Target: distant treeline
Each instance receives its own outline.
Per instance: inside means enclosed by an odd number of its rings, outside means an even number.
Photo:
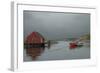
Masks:
[[[75,40],[78,38],[67,38],[66,41],[70,41]]]
[[[49,41],[52,43],[57,43],[57,41],[70,41],[78,39],[76,38],[66,38],[62,39],[58,39],[52,40],[46,40]]]

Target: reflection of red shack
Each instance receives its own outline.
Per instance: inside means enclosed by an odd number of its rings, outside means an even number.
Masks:
[[[44,49],[43,47],[40,47],[39,45],[44,44],[44,42],[45,41],[42,35],[40,33],[37,32],[32,32],[31,34],[26,37],[26,39],[25,39],[25,44],[27,44],[27,46],[31,46],[30,44],[32,44],[33,47],[26,48],[26,53],[27,53],[27,55],[30,55],[34,61],[37,58],[37,56],[41,55],[42,52],[43,52]],[[35,48],[34,45],[36,45]],[[37,45],[37,44],[39,44]],[[25,45],[24,45],[25,46]],[[38,46],[39,46],[39,47]]]

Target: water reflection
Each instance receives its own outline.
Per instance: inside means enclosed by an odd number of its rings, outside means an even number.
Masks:
[[[48,49],[49,50],[51,46],[51,41],[47,41],[49,42],[41,43],[26,43],[25,42],[24,47],[26,51],[26,54],[32,58],[32,60],[37,60],[38,56],[42,56],[40,55],[45,51],[43,50]],[[52,41],[52,46],[54,44]]]
[[[43,53],[45,48],[28,48],[30,49],[26,49],[26,54],[30,56],[31,56],[32,60],[36,60],[38,56],[39,56]]]
[[[40,61],[55,60],[63,60],[67,59],[65,60],[71,59],[69,60],[74,59],[85,59],[90,58],[90,47],[85,45],[86,46],[78,47],[76,48],[72,50],[73,49],[70,49],[69,45],[70,41],[58,41],[58,43],[57,44],[53,44],[49,47],[51,48],[46,47],[42,48],[33,48],[23,49],[27,51],[24,51],[27,53],[25,54],[29,56],[24,57],[24,61],[26,62],[31,61]]]
[[[45,49],[51,50],[49,49],[54,45],[59,43],[56,41],[49,41],[51,40],[48,41],[44,43],[25,43],[24,46],[25,49],[24,49],[26,53],[26,55],[31,57],[32,61],[33,61],[37,60],[39,56],[41,56],[42,53],[44,53]]]

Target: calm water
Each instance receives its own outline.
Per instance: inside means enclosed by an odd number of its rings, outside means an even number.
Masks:
[[[65,60],[78,59],[85,59],[90,58],[90,47],[89,46],[85,46],[78,48],[73,49],[69,49],[69,40],[68,42],[64,41],[58,41],[58,43],[57,44],[53,44],[50,48],[51,49],[45,48],[44,53],[43,51],[39,57],[38,55],[35,61],[40,61],[53,60]],[[24,61],[32,61],[32,58],[26,54],[26,50],[24,50]]]

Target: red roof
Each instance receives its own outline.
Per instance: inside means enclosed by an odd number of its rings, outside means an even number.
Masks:
[[[44,42],[44,38],[40,33],[36,32],[32,32],[31,34],[27,36],[26,41],[26,43],[40,43]]]

